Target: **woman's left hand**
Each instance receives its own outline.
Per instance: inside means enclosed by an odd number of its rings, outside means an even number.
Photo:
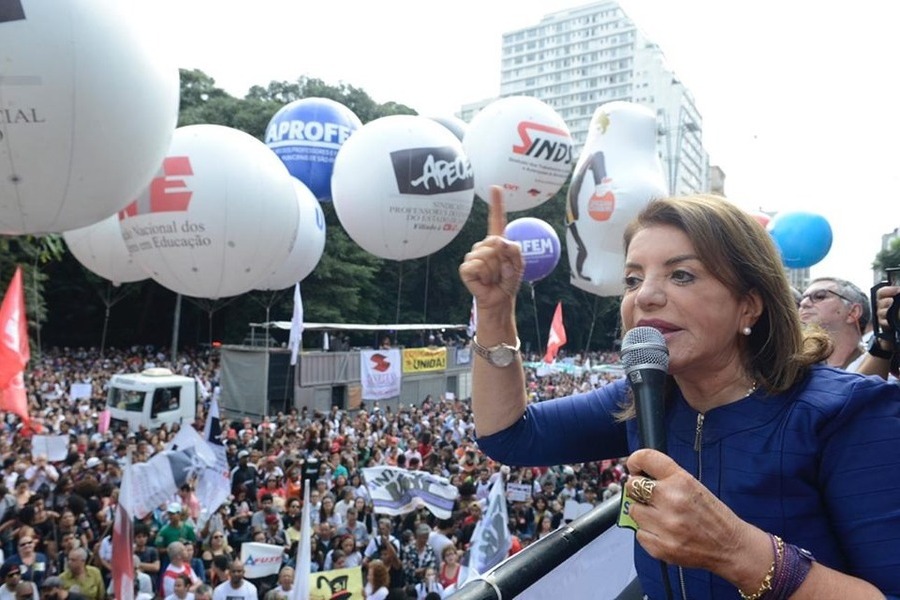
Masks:
[[[666,455],[655,450],[643,449],[635,452],[628,458],[627,465],[630,475],[624,490],[634,497],[631,488],[633,478],[639,482],[645,477],[655,480],[647,503],[634,502],[629,514],[639,526],[636,539],[651,556],[669,563],[691,568],[699,568],[715,572],[727,578],[734,558],[746,554],[751,544],[771,559],[771,549],[766,550],[767,536],[760,530],[745,522],[697,480]]]

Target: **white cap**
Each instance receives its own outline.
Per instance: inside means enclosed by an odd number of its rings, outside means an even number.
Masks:
[[[101,459],[97,457],[89,457],[86,463],[86,467],[89,468],[94,468],[98,466],[102,463]]]

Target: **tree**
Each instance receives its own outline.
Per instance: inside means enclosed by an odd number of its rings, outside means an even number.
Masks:
[[[893,268],[900,267],[900,238],[893,238],[887,247],[878,253],[872,265],[873,269],[879,271],[883,277],[887,268]]]

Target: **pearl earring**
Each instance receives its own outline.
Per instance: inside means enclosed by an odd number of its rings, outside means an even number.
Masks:
[[[752,333],[752,329],[749,326],[742,328],[741,332],[743,335],[748,336]]]

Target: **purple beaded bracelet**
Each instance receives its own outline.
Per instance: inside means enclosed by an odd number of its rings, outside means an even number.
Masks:
[[[767,600],[786,600],[792,596],[801,585],[807,576],[815,559],[811,553],[792,544],[784,544],[784,548],[780,563],[776,567],[776,571],[771,590],[767,596]]]

